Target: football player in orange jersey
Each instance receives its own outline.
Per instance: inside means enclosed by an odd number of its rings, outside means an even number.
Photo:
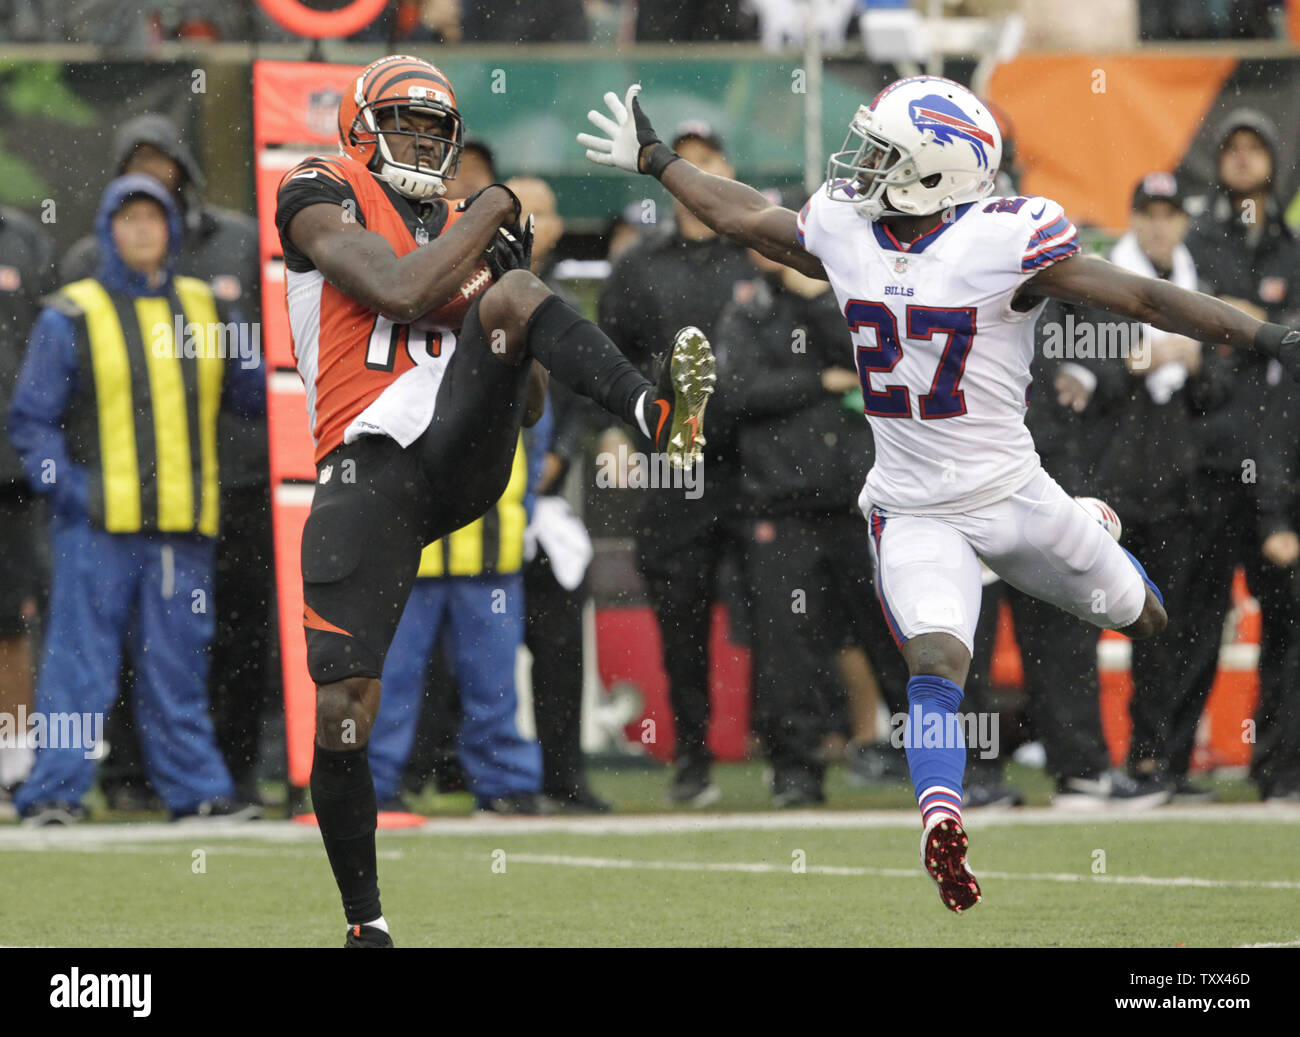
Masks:
[[[507,483],[520,426],[540,416],[546,381],[530,374],[536,365],[640,429],[675,467],[689,467],[701,457],[701,419],[714,382],[712,352],[696,329],[679,331],[656,385],[646,381],[599,329],[554,295],[529,270],[532,224],[520,225],[520,202],[503,184],[484,188],[452,207],[439,197],[457,170],[464,128],[447,76],[425,61],[395,54],[375,61],[350,84],[339,106],[341,156],[309,159],[290,170],[279,187],[276,217],[286,264],[286,292],[296,361],[305,385],[319,478],[302,545],[308,667],[317,687],[315,755],[311,778],[312,801],[348,919],[346,946],[393,946],[380,908],[375,851],[376,801],[365,748],[380,701],[382,664],[415,578],[422,547],[479,517],[498,499]]]

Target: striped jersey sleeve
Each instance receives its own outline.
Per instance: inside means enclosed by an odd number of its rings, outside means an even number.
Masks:
[[[811,194],[811,196],[798,213],[796,219],[796,236],[799,244],[805,251],[820,258],[820,251],[828,239],[823,227],[825,220],[824,206],[828,203],[832,205],[838,204],[827,197],[824,184]]]
[[[1022,274],[1031,274],[1078,253],[1080,249],[1077,230],[1058,203],[1043,198],[1031,198],[1021,211],[1027,214],[1027,239],[1020,257]]]

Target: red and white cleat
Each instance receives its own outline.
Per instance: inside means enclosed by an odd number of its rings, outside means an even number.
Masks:
[[[927,826],[923,834],[920,847],[922,863],[938,887],[943,904],[955,913],[960,913],[980,902],[982,898],[978,883],[968,866],[966,851],[969,840],[961,824],[952,818],[944,817]]]

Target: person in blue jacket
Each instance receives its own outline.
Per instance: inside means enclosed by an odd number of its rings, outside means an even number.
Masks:
[[[137,715],[149,777],[174,819],[209,816],[249,818],[256,809],[234,801],[233,784],[215,742],[207,700],[208,649],[213,635],[214,546],[219,524],[218,413],[225,407],[250,417],[265,408],[259,329],[220,307],[206,283],[173,274],[183,235],[180,217],[170,193],[152,177],[132,173],[109,183],[95,219],[101,257],[95,277],[71,282],[50,296],[34,325],[9,413],[8,430],[31,487],[49,498],[53,568],[49,628],[35,698],[40,731],[35,766],[13,799],[26,824],[70,823],[86,816],[82,801],[93,779],[103,716],[116,698],[122,650],[128,650],[139,682]]]

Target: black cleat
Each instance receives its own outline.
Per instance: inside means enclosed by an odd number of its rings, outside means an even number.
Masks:
[[[182,823],[216,821],[245,822],[260,819],[262,815],[262,809],[260,805],[219,797],[210,800],[206,800],[187,810],[173,812],[170,819],[174,822]]]
[[[669,791],[669,799],[674,804],[700,808],[711,806],[721,798],[721,790],[711,779],[711,764],[709,760],[688,757],[679,761],[678,767]]]
[[[771,805],[776,809],[797,809],[821,806],[826,802],[826,797],[820,786],[811,782],[793,782],[774,792]]]
[[[376,926],[366,925],[351,925],[348,927],[345,948],[393,948],[394,944],[389,933]]]
[[[706,440],[703,435],[703,417],[709,398],[715,390],[716,377],[714,356],[706,337],[698,328],[687,326],[678,331],[668,356],[662,364],[654,391],[647,394],[644,404],[646,425],[650,432],[655,451],[666,455],[670,464],[675,468],[688,469],[701,459]]]
[[[902,750],[894,748],[888,743],[871,744],[851,741],[845,748],[845,763],[850,784],[863,785],[888,784],[898,782],[907,782],[909,778],[906,757]]]
[[[1017,789],[1002,783],[992,782],[991,783],[970,785],[963,794],[963,808],[1011,808],[1023,805],[1024,797]]]
[[[1206,785],[1194,783],[1185,776],[1181,776],[1169,782],[1170,802],[1187,804],[1194,803],[1208,803],[1217,801],[1218,797],[1217,792],[1212,788]]]
[[[1075,777],[1058,779],[1052,806],[1082,809],[1139,810],[1161,805],[1169,801],[1170,792],[1163,783],[1149,776],[1131,776],[1120,770],[1111,770],[1094,779]]]
[[[553,812],[560,814],[605,814],[612,813],[614,809],[613,804],[597,795],[586,785],[560,794],[548,794],[547,798],[553,806]]]
[[[529,816],[544,815],[552,813],[551,805],[541,794],[534,792],[510,794],[492,798],[480,797],[476,802],[476,814],[480,816],[491,814],[510,816],[524,815]]]
[[[27,827],[66,826],[75,824],[85,820],[87,816],[87,810],[81,805],[60,801],[51,801],[34,804],[22,812],[22,826]]]

